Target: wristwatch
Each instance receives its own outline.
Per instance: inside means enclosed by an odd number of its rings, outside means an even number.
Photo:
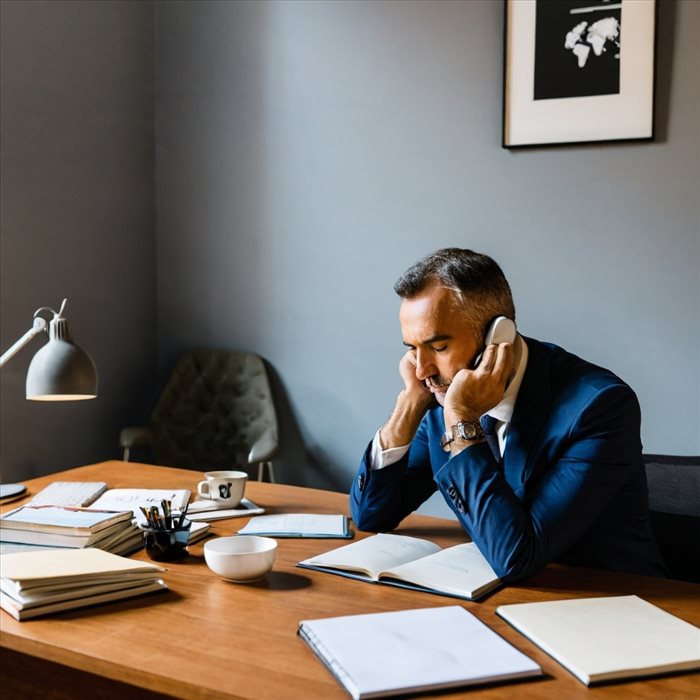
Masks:
[[[441,439],[441,447],[446,451],[450,451],[450,444],[455,440],[459,438],[466,440],[480,440],[486,437],[479,422],[475,421],[463,421],[454,425],[444,433]]]

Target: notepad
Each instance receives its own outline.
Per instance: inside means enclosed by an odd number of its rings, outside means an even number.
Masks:
[[[538,664],[510,644],[473,615],[459,606],[442,607],[357,615],[302,621],[299,626],[299,635],[355,700],[467,686],[477,684],[540,676],[542,672]]]
[[[29,505],[37,506],[42,505],[86,507],[92,503],[103,493],[107,490],[107,482],[78,482],[54,481],[33,497]]]
[[[253,517],[237,534],[244,535],[252,535],[269,536],[281,538],[348,538],[352,537],[348,523],[348,519],[345,515],[333,514],[289,513],[285,514],[273,514]]]
[[[588,598],[507,605],[499,606],[495,612],[561,664],[586,685],[597,682],[635,678],[667,672],[700,669],[700,629],[636,596],[627,596]]]

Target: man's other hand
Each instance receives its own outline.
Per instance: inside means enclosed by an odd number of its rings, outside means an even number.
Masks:
[[[458,371],[453,378],[445,397],[445,425],[452,425],[459,421],[472,420],[478,421],[481,416],[500,402],[504,395],[506,387],[515,372],[515,353],[511,343],[502,343],[498,345],[490,345],[485,349],[480,363],[475,370],[463,369]]]

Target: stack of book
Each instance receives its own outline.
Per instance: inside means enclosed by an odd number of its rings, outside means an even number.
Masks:
[[[120,555],[129,554],[143,547],[143,535],[138,526],[146,523],[141,511],[166,500],[174,511],[181,512],[187,509],[191,491],[187,489],[108,489],[106,482],[71,482],[55,481],[35,495],[21,514],[17,514],[21,509],[0,517],[0,554],[34,551],[49,547],[82,548],[90,547],[102,549]],[[102,516],[95,516],[94,524],[89,524],[87,514],[78,522],[68,522],[67,515],[70,511],[75,512],[96,513],[111,511],[108,515],[119,515],[125,519],[107,526],[99,520]],[[208,522],[192,523],[188,544],[192,544],[209,535],[210,526]],[[39,506],[52,506],[53,510],[42,510],[40,519],[36,522]],[[131,514],[131,522],[127,523],[126,512]]]
[[[42,548],[68,548],[72,549],[95,548],[122,555],[129,553],[141,548],[143,541],[142,531],[132,521],[133,516],[131,510],[113,511],[69,507],[24,505],[0,517],[0,540],[3,554]]]
[[[127,598],[168,589],[160,577],[161,568],[151,563],[130,560],[98,549],[79,549],[69,550],[53,549],[53,550],[25,552],[0,556],[0,607],[18,620],[22,620],[60,611]]]

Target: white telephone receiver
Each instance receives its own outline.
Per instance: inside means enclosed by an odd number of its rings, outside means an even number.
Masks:
[[[504,316],[497,316],[490,324],[486,332],[484,340],[484,349],[489,345],[493,344],[497,345],[505,342],[513,344],[516,337],[516,327],[513,321]],[[481,360],[483,354],[483,350],[477,357],[474,364],[474,369],[478,366]]]

